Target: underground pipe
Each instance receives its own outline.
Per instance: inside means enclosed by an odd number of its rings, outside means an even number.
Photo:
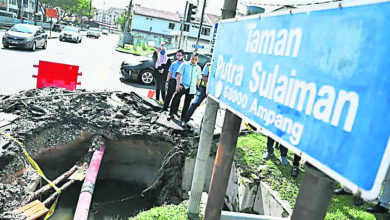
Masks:
[[[86,174],[84,182],[82,186],[81,191],[78,202],[74,217],[73,219],[76,220],[87,220],[91,202],[92,197],[96,180],[104,153],[105,149],[104,145],[99,149],[94,152],[93,156]]]

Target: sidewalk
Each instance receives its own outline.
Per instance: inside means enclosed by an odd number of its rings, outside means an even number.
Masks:
[[[59,32],[54,32],[52,31],[50,36],[50,32],[48,31],[47,31],[48,37],[49,35],[48,39],[54,39],[59,38],[60,34]]]

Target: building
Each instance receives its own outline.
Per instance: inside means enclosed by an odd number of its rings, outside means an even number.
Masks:
[[[112,7],[107,10],[101,9],[97,10],[94,19],[99,22],[104,23],[108,25],[115,25],[115,20],[117,20],[125,9],[115,8]]]
[[[134,9],[131,27],[131,31],[136,41],[143,41],[152,46],[158,46],[163,40],[168,49],[177,48],[180,40],[182,14],[178,12],[169,12],[155,9],[147,8],[140,6],[135,6]],[[203,25],[201,32],[199,44],[204,46],[204,49],[200,49],[200,51],[210,51],[214,30],[214,25],[218,17],[214,15],[205,14]],[[200,18],[198,18],[193,22],[184,22],[181,47],[186,50],[191,50],[193,49],[192,45],[196,43],[199,29],[199,24]]]
[[[23,7],[21,8],[21,12],[24,18],[30,20],[34,19],[35,4],[35,0],[22,0],[23,4]],[[14,13],[17,15],[19,11],[17,0],[0,0],[0,10]],[[42,14],[40,10],[38,12],[38,16],[42,17]]]

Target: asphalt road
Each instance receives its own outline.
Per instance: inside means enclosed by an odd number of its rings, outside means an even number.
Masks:
[[[123,60],[137,59],[138,57],[128,54],[115,51],[116,45],[119,39],[119,35],[111,34],[107,36],[103,36],[99,39],[91,39],[83,36],[82,43],[60,42],[58,38],[48,40],[48,46],[46,50],[38,49],[34,52],[15,48],[6,49],[0,46],[0,95],[13,94],[23,90],[31,89],[36,87],[36,79],[31,76],[37,74],[38,70],[32,66],[37,65],[40,60],[75,65],[79,66],[79,70],[83,75],[79,77],[78,81],[81,82],[81,86],[77,86],[78,89],[96,90],[119,91],[129,92],[133,91],[141,95],[147,96],[149,90],[154,90],[154,86],[148,86],[142,85],[136,82],[129,82],[122,79],[119,73],[120,69],[120,65]],[[189,122],[199,128],[205,111],[205,102],[194,113],[193,120]],[[219,109],[217,120],[216,131],[218,134],[222,128],[224,110]],[[0,30],[0,39],[3,35],[5,30]]]
[[[35,88],[36,84],[36,79],[31,77],[39,71],[32,66],[38,64],[40,60],[69,64],[78,66],[83,75],[78,78],[82,85],[76,88],[92,90],[127,91],[135,91],[145,96],[149,89],[153,89],[153,86],[144,86],[137,83],[124,81],[120,79],[119,71],[120,65],[123,60],[127,60],[136,59],[136,56],[115,51],[115,47],[120,36],[112,34],[96,39],[83,37],[82,43],[60,42],[59,39],[48,39],[48,47],[46,50],[38,49],[34,52],[15,48],[6,49],[1,46],[0,53],[0,94],[11,94],[23,90]],[[0,31],[0,37],[1,39],[5,31]]]

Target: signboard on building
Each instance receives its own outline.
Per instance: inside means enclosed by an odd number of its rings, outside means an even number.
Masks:
[[[57,18],[58,13],[57,10],[58,9],[46,8],[46,16],[49,17],[53,18]]]
[[[388,59],[390,55],[390,31],[388,27],[390,2],[366,1],[363,3],[343,3],[342,8],[335,4],[302,10],[286,14],[278,13],[260,17],[258,15],[236,20],[229,20],[219,24],[214,56],[209,82],[209,95],[236,114],[261,128],[264,133],[272,137],[296,153],[301,153],[306,160],[327,174],[355,192],[360,191],[363,198],[375,199],[381,190],[382,183],[390,162],[390,76],[389,72],[390,66]]]

